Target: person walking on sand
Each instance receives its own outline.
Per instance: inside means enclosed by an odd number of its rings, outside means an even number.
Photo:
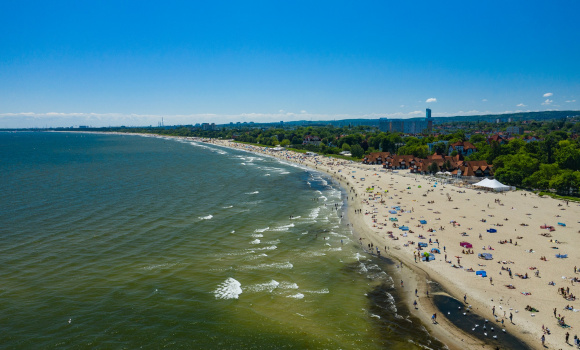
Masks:
[[[570,336],[569,332],[566,332],[565,336],[565,340],[566,344],[569,344],[569,334]]]
[[[545,345],[545,335],[543,334],[541,338],[542,344],[544,347]]]
[[[434,313],[431,318],[432,319],[432,323],[435,324],[437,323],[436,318],[436,313]]]
[[[464,303],[468,303],[466,301],[467,297],[465,293],[464,295]]]

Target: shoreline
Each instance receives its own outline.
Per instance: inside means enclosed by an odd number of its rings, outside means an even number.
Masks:
[[[486,349],[495,349],[496,345],[486,344],[480,339],[464,332],[446,319],[441,316],[436,325],[431,323],[431,315],[439,311],[430,297],[419,297],[418,302],[419,309],[414,310],[413,299],[408,294],[399,289],[399,294],[403,302],[414,317],[418,318],[429,331],[433,337],[445,344],[450,350],[471,348]],[[240,147],[233,147],[221,140],[212,140],[207,143],[269,156],[286,161],[296,163],[316,171],[323,172],[338,182],[347,195],[347,218],[353,226],[354,238],[361,238],[369,241],[375,238],[368,225],[360,220],[360,215],[355,215],[355,210],[364,208],[357,201],[349,199],[350,182],[323,166],[319,167],[314,163],[292,161],[275,153],[266,152],[256,149],[252,150],[243,146],[258,147],[244,144]],[[409,291],[416,289],[426,290],[427,284],[425,278],[430,276],[427,272],[412,263],[408,258],[389,249],[386,257],[394,261],[402,262],[405,267],[396,271],[397,277],[405,281],[404,290]],[[361,244],[361,249],[371,255],[375,255]],[[294,153],[298,156],[304,155]]]
[[[580,258],[573,254],[573,247],[580,245],[580,236],[572,233],[579,232],[580,205],[517,190],[508,193],[483,193],[473,189],[438,184],[435,179],[426,176],[408,176],[405,171],[388,172],[378,167],[321,156],[313,157],[290,151],[275,152],[265,147],[235,143],[226,140],[204,139],[203,141],[224,147],[265,155],[325,173],[338,181],[347,196],[347,218],[353,224],[353,234],[366,241],[363,244],[372,243],[392,260],[403,262],[404,268],[399,269],[404,288],[396,287],[413,316],[419,318],[432,335],[451,349],[496,348],[496,344],[484,344],[483,339],[461,329],[439,311],[434,302],[434,295],[448,295],[465,307],[460,312],[467,311],[489,320],[498,332],[503,329],[530,349],[543,349],[540,338],[544,334],[547,348],[564,348],[564,333],[571,333],[569,339],[573,343],[575,328],[559,328],[555,315],[567,317],[565,324],[580,325],[580,314],[563,309],[575,301],[560,299],[559,290],[564,287],[566,296],[573,294]],[[441,251],[431,263],[415,262],[413,256],[417,240],[440,239]],[[172,137],[154,134],[113,133],[123,135],[182,138],[190,141],[202,141],[199,138]],[[409,226],[409,231],[401,233],[398,228],[391,229],[390,218],[402,220],[397,224]],[[473,256],[458,247],[462,240],[473,244]],[[531,276],[523,281],[505,272],[508,269]],[[493,253],[493,261],[477,259],[477,252]],[[557,226],[552,235],[538,228],[541,225]],[[476,277],[472,269],[486,269],[487,278]],[[388,207],[396,205],[400,207],[396,213],[388,213]],[[554,253],[561,253],[570,257],[567,259],[554,258]],[[431,315],[437,311],[437,324],[432,324]],[[432,285],[440,285],[445,292],[432,290]],[[416,225],[419,218],[427,220],[427,224]],[[536,309],[531,313],[525,310],[527,304]],[[429,243],[428,249],[437,248],[434,241]],[[417,300],[419,309],[415,310],[412,301]],[[504,287],[513,283],[517,288],[510,289]],[[497,233],[489,233],[489,228],[497,228]],[[420,292],[417,299],[414,294],[415,287]],[[467,303],[460,302],[466,293]],[[508,315],[513,314],[513,324]],[[431,295],[427,298],[426,291],[429,290]],[[456,264],[452,260],[460,258]]]
[[[426,296],[426,291],[433,281],[438,284],[447,292],[442,293],[460,301],[464,294],[468,294],[469,311],[485,319],[492,319],[490,304],[494,304],[494,298],[487,299],[486,295],[488,291],[481,282],[471,285],[461,284],[453,278],[454,273],[440,273],[434,269],[436,263],[415,263],[412,254],[412,249],[401,247],[401,240],[394,241],[384,236],[382,232],[373,230],[370,208],[369,203],[362,203],[361,199],[367,194],[364,190],[367,181],[351,181],[338,170],[356,171],[360,177],[362,172],[366,178],[373,174],[389,176],[397,183],[403,181],[429,183],[428,179],[422,177],[418,180],[400,173],[384,173],[374,167],[320,156],[309,159],[302,154],[284,151],[278,154],[261,147],[242,144],[232,145],[227,141],[212,139],[210,143],[230,148],[239,149],[271,156],[282,160],[296,163],[327,174],[338,181],[344,189],[357,193],[354,201],[351,197],[348,203],[348,219],[354,226],[354,232],[364,239],[381,247],[387,247],[388,256],[403,263],[405,267],[400,273],[406,285],[400,294],[413,315],[419,318],[432,335],[452,349],[480,348],[485,349],[495,349],[498,345],[483,340],[462,330],[440,313],[432,298]],[[524,311],[524,306],[520,308],[510,307],[514,315],[514,324],[509,321],[507,316],[496,319],[496,329],[502,329],[499,321],[503,318],[505,324],[503,328],[527,347],[533,349],[541,349],[540,332],[533,333],[533,327],[541,331],[541,325],[526,322],[522,324],[518,319]],[[507,308],[519,297],[504,297],[501,291],[495,295],[496,303]],[[414,310],[414,288],[424,292],[417,299],[419,310]],[[488,198],[503,198],[507,194],[484,193]],[[432,324],[431,315],[438,312],[437,324]],[[355,209],[366,210],[368,215],[354,214]],[[478,191],[471,189],[460,189],[474,194]],[[327,165],[315,158],[327,160]],[[552,330],[557,330],[554,325],[550,324]],[[544,200],[559,202],[551,198]],[[451,186],[447,185],[446,190],[450,190]],[[522,195],[514,192],[510,195]],[[551,344],[547,338],[546,344]],[[537,302],[534,306],[541,306]],[[473,242],[473,237],[468,238]],[[565,343],[561,337],[561,343]]]

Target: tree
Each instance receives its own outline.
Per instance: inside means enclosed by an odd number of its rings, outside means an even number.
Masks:
[[[438,172],[439,170],[439,168],[436,162],[434,162],[430,164],[428,168],[428,171],[433,174]]]
[[[580,172],[570,170],[566,170],[561,173],[553,178],[550,182],[550,187],[555,189],[558,194],[565,195],[573,195],[578,193],[580,185]]]
[[[480,134],[475,134],[471,136],[470,141],[473,144],[480,142],[482,142],[486,141],[486,137],[484,135]]]
[[[494,165],[495,173],[495,177],[501,182],[516,186],[521,186],[524,179],[531,175],[539,169],[539,161],[526,154],[518,154],[516,155],[504,155],[497,157]]]
[[[290,145],[291,144],[290,140],[286,139],[285,139],[280,142],[280,146],[285,147]]]
[[[532,188],[541,189],[550,189],[550,180],[554,177],[558,175],[561,171],[557,164],[540,164],[539,170],[535,172],[530,176],[526,178],[523,182],[524,186]]]
[[[441,142],[434,144],[433,149],[434,153],[441,155],[447,154],[447,146],[445,143]]]
[[[352,146],[351,147],[351,153],[354,158],[360,158],[364,155],[364,151],[362,147],[360,145],[356,144]]]
[[[555,158],[557,164],[563,169],[580,170],[580,149],[576,148],[575,145],[571,144],[567,141],[562,141],[559,143],[565,143],[563,142],[569,143],[563,147],[562,147],[556,151]]]

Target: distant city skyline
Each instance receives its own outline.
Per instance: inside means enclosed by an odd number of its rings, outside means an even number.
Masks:
[[[53,127],[78,125],[105,126],[130,126],[157,125],[164,118],[165,125],[208,123],[263,122],[373,118],[402,118],[425,117],[425,108],[432,108],[432,117],[497,114],[521,111],[580,110],[580,42],[575,17],[580,11],[580,2],[570,0],[550,2],[498,1],[474,2],[450,1],[439,3],[425,1],[392,3],[376,1],[354,3],[345,1],[274,3],[268,1],[215,3],[183,1],[157,3],[101,1],[92,3],[69,1],[3,2],[0,6],[0,102],[0,128]]]

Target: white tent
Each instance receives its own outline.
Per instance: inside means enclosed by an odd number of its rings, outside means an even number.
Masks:
[[[486,178],[479,182],[474,184],[473,186],[478,187],[482,187],[490,189],[497,191],[506,191],[511,189],[511,187],[503,184],[496,180],[495,179],[491,180]]]

